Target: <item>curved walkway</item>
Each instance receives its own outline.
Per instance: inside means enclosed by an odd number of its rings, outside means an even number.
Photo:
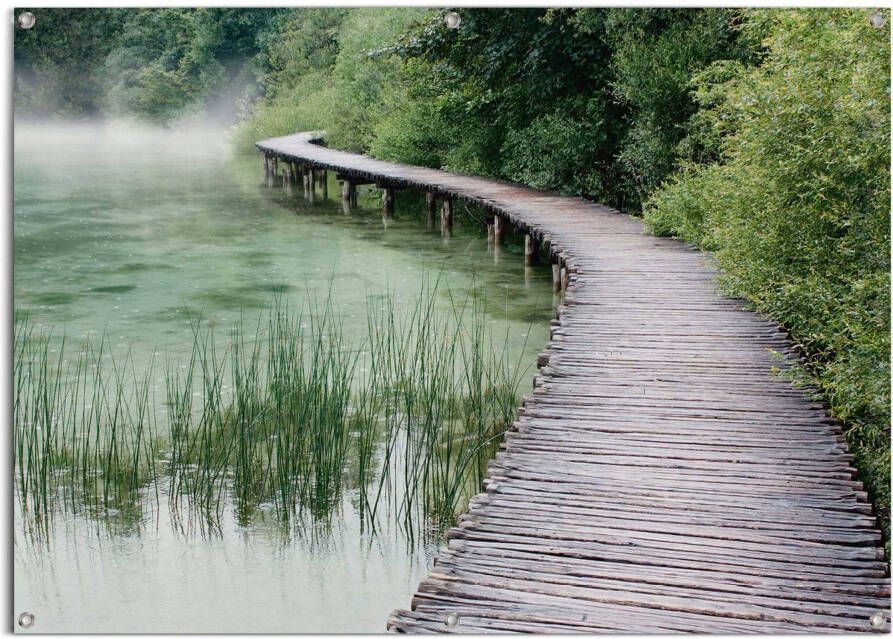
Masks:
[[[718,293],[705,255],[679,242],[645,235],[639,220],[591,202],[469,176],[389,163],[316,145],[308,133],[258,142],[260,151],[320,169],[332,169],[348,180],[411,188],[474,202],[500,215],[562,255],[571,277],[534,389],[489,471],[486,492],[475,497],[412,600],[412,611],[394,611],[387,625],[393,631],[676,632],[778,632],[889,631],[889,580],[871,508],[855,475],[841,430],[821,405],[771,372],[786,363],[772,353],[788,354],[792,346],[781,329]],[[880,610],[883,622],[874,627],[869,618]]]

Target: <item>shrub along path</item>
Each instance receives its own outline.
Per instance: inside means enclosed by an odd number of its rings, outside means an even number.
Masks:
[[[778,327],[717,293],[707,256],[677,241],[645,235],[639,220],[579,198],[564,197],[485,179],[381,161],[312,144],[313,134],[304,133],[258,142],[259,150],[306,166],[334,170],[348,179],[398,188],[407,187],[473,202],[508,220],[566,259],[571,278],[532,395],[528,397],[499,454],[490,464],[486,492],[475,497],[412,600],[412,611],[394,611],[387,625],[393,631],[712,632],[889,631],[889,584],[878,530],[839,428],[822,406],[772,372],[791,358],[789,341]],[[869,618],[880,611],[883,621],[874,627]]]

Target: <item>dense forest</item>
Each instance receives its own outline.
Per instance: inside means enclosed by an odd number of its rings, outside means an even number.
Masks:
[[[721,266],[723,287],[788,328],[807,362],[795,381],[816,385],[834,414],[846,425],[850,446],[889,540],[890,427],[890,37],[889,14],[857,9],[738,10],[722,9],[460,9],[461,27],[448,30],[441,9],[205,9],[147,9],[35,10],[37,27],[17,30],[15,44],[16,116],[79,119],[133,117],[168,126],[226,123],[236,146],[248,151],[255,140],[299,130],[326,129],[328,144],[392,160],[508,179],[551,190],[588,197],[643,217],[651,233],[678,237],[713,252]]]

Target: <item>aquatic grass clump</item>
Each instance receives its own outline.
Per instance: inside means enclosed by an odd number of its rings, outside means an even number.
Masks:
[[[118,361],[111,357],[104,336],[97,345],[87,342],[71,354],[64,338],[55,341],[51,332],[31,325],[27,318],[19,318],[14,327],[14,417],[13,440],[15,456],[16,490],[25,520],[31,524],[46,524],[59,500],[75,511],[114,512],[133,507],[141,492],[156,479],[160,444],[157,438],[154,405],[150,390],[153,371],[151,366],[141,375],[136,373],[129,353]]]
[[[186,494],[204,508],[218,505],[227,493],[233,500],[242,521],[261,503],[271,503],[285,517],[296,510],[308,510],[320,518],[330,511],[340,493],[350,431],[359,428],[351,411],[358,352],[344,341],[341,326],[333,317],[329,301],[319,313],[302,314],[293,314],[286,303],[277,297],[267,315],[261,319],[252,335],[235,328],[221,356],[210,329],[196,329],[192,354],[185,369],[168,373],[167,391],[171,417],[171,454],[168,466],[173,495]],[[194,397],[201,397],[200,406],[194,406]]]
[[[486,331],[483,302],[471,295],[461,300],[450,298],[452,314],[442,315],[434,312],[433,299],[422,292],[408,314],[398,318],[389,303],[369,313],[370,354],[377,377],[376,386],[385,392],[382,415],[384,456],[377,486],[367,514],[373,522],[384,500],[407,532],[422,524],[441,531],[467,503],[467,499],[480,488],[485,466],[514,417],[523,368],[507,360],[507,343],[498,349]]]
[[[297,313],[279,296],[250,331],[240,322],[222,342],[212,328],[192,318],[192,347],[185,359],[166,362],[163,409],[154,394],[152,367],[142,376],[134,374],[130,357],[116,363],[101,341],[98,351],[85,344],[84,356],[68,361],[51,351],[52,335],[37,334],[23,321],[16,340],[16,452],[17,488],[24,510],[49,514],[59,505],[77,511],[92,503],[108,509],[164,491],[176,521],[199,516],[203,529],[213,529],[228,506],[244,526],[259,512],[273,511],[281,525],[327,522],[349,498],[364,525],[374,532],[385,517],[413,536],[419,529],[434,534],[450,523],[481,484],[484,468],[514,416],[523,367],[507,360],[507,342],[498,343],[487,328],[483,302],[475,290],[462,300],[447,296],[447,313],[437,305],[442,296],[436,282],[423,287],[414,303],[399,313],[393,301],[369,302],[367,334],[348,337],[329,300],[309,300]],[[157,437],[158,422],[166,422],[166,437]]]

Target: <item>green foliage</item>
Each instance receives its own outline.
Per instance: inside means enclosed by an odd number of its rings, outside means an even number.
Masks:
[[[400,60],[382,48],[392,44],[424,11],[420,9],[376,9],[352,10],[342,26],[339,52],[331,74],[334,86],[327,129],[332,145],[355,151],[367,151],[372,140],[375,127],[385,114],[389,96],[400,89]]]
[[[656,192],[646,208],[645,218],[652,231],[681,237],[716,250],[726,287],[785,325],[807,353],[809,369],[835,414],[849,425],[848,438],[887,535],[889,531],[890,313],[890,172],[889,30],[871,27],[863,10],[749,11],[748,28],[763,35],[764,57],[760,65],[730,75],[728,65],[701,76],[698,97],[706,106],[699,114],[696,135],[720,149],[721,164],[691,165],[672,182]]]
[[[17,116],[43,117],[57,115],[71,117],[96,115],[101,109],[104,94],[102,66],[106,57],[114,47],[119,33],[129,13],[126,9],[96,9],[87,11],[78,9],[31,9],[37,18],[39,28],[15,30],[14,52],[15,74],[14,98]]]
[[[271,22],[267,30],[258,36],[258,52],[255,59],[262,88],[267,98],[274,98],[280,90],[288,91],[309,74],[329,69],[334,65],[338,53],[340,28],[347,12],[343,9],[309,9],[298,12],[287,12],[279,14]]]
[[[233,131],[233,139],[236,147],[243,150],[252,149],[256,141],[289,134],[298,131],[322,130],[329,122],[327,115],[332,101],[332,90],[324,73],[315,72],[307,75],[299,79],[294,86],[279,90],[275,99],[261,101],[255,107],[252,116],[240,122]]]
[[[435,117],[429,118],[423,143],[430,139],[447,146],[437,152],[442,163],[453,169],[512,179],[565,192],[585,193],[608,200],[604,176],[610,164],[617,120],[607,93],[609,52],[600,32],[579,28],[577,11],[561,9],[463,9],[461,29],[452,32],[443,25],[442,12],[432,12],[422,25],[404,38],[398,50],[403,59],[415,62],[410,95],[436,105]]]
[[[603,145],[607,136],[604,116],[600,113],[601,105],[598,101],[590,101],[585,118],[575,118],[560,111],[539,117],[522,130],[508,132],[502,152],[505,157],[505,173],[510,179],[542,189],[559,191],[570,194],[596,197],[604,193],[598,158],[595,151]]]
[[[693,74],[716,59],[733,60],[745,58],[747,50],[740,44],[733,28],[734,11],[726,9],[614,9],[608,15],[607,39],[613,44],[611,62],[615,75],[612,84],[615,96],[626,108],[629,125],[616,158],[626,178],[625,208],[636,208],[676,167],[678,143],[685,133],[684,125],[695,111],[695,104],[690,95],[690,82]]]
[[[211,114],[233,118],[238,110],[233,90],[247,90],[255,75],[248,71],[267,27],[282,10],[274,9],[202,9],[36,9],[37,28],[16,32],[16,106],[22,116],[73,115],[95,116],[105,113],[132,115],[149,120],[166,122],[188,111],[201,109]]]
[[[393,98],[403,90],[400,74],[401,61],[386,49],[425,11],[405,9],[359,9],[348,12],[329,10],[308,10],[309,22],[318,25],[319,29],[311,34],[305,12],[297,12],[277,26],[286,39],[298,43],[285,55],[277,45],[264,62],[270,68],[265,74],[269,98],[258,104],[250,118],[240,125],[236,138],[246,146],[261,138],[287,134],[296,130],[295,123],[306,129],[325,128],[330,144],[353,151],[367,151],[371,143],[375,127],[399,103]],[[276,31],[269,36],[270,41],[276,41]],[[261,137],[250,137],[256,131]]]
[[[108,98],[112,111],[118,113],[135,113],[153,120],[163,120],[180,112],[198,96],[204,95],[222,80],[223,67],[212,55],[211,50],[219,38],[219,32],[204,20],[204,11],[186,12],[174,9],[147,9],[131,13],[126,23],[120,44],[107,58],[104,69],[111,80],[108,90]]]
[[[438,100],[414,99],[404,90],[393,93],[386,115],[379,121],[368,152],[379,158],[438,168],[448,168],[447,156],[453,143],[453,136],[449,129],[446,117]]]

